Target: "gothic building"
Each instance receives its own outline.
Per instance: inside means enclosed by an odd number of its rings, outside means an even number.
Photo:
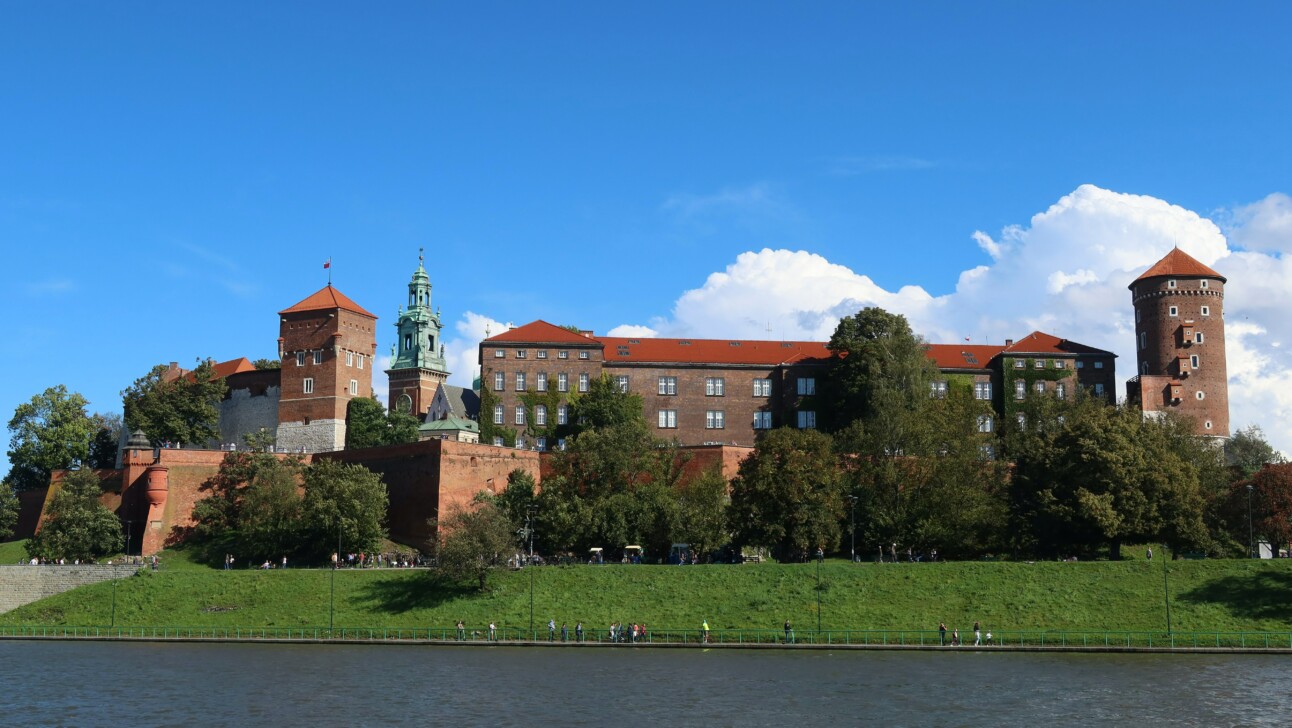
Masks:
[[[1136,324],[1137,375],[1126,383],[1127,402],[1140,408],[1146,416],[1159,416],[1163,413],[1172,412],[1192,418],[1198,435],[1222,438],[1229,437],[1229,420],[1223,306],[1225,278],[1176,247],[1130,284]]]
[[[389,402],[392,409],[424,419],[440,387],[449,376],[441,336],[442,327],[440,313],[431,307],[431,286],[428,275],[423,265],[423,256],[419,253],[419,263],[408,286],[407,310],[401,308],[395,326],[397,330],[396,341],[392,348],[392,364],[386,371],[389,378]]]

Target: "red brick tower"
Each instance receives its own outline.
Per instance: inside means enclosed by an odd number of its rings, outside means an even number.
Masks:
[[[347,407],[353,397],[373,397],[371,378],[376,348],[375,335],[376,317],[330,285],[280,313],[279,355],[281,360],[281,376],[277,444],[290,450],[327,451],[344,449]]]
[[[1175,412],[1194,419],[1199,436],[1229,437],[1229,419],[1223,311],[1223,290],[1226,279],[1210,268],[1176,248],[1138,277],[1130,286],[1136,321],[1137,376],[1127,382],[1127,399],[1146,413]]]

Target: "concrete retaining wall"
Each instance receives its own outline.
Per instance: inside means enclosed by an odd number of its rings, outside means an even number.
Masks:
[[[26,604],[82,586],[130,576],[143,567],[126,565],[38,565],[0,565],[0,613],[4,613]]]

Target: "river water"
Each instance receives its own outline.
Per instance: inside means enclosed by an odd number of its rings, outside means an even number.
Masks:
[[[1273,655],[1139,655],[952,652],[855,652],[562,648],[114,643],[0,641],[0,720],[6,726],[375,726],[398,725],[778,726],[795,724],[911,726],[1078,725],[1282,725],[1292,721],[1292,658]]]

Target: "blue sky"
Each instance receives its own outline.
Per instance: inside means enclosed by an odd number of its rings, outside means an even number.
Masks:
[[[14,3],[6,4],[0,24],[0,242],[7,259],[0,299],[14,318],[3,346],[0,412],[59,382],[87,395],[94,410],[119,411],[119,391],[157,362],[274,356],[277,311],[320,288],[329,256],[337,287],[382,317],[383,353],[419,247],[424,245],[459,384],[470,381],[475,344],[484,329],[541,318],[606,331],[725,337],[805,338],[826,335],[839,315],[871,303],[901,310],[932,340],[1000,341],[1038,328],[1117,351],[1124,376],[1134,372],[1128,281],[1177,243],[1230,277],[1230,367],[1234,425],[1261,424],[1279,446],[1292,451],[1292,395],[1283,393],[1287,264],[1292,237],[1289,14],[1285,4],[1099,3],[380,3]]]

